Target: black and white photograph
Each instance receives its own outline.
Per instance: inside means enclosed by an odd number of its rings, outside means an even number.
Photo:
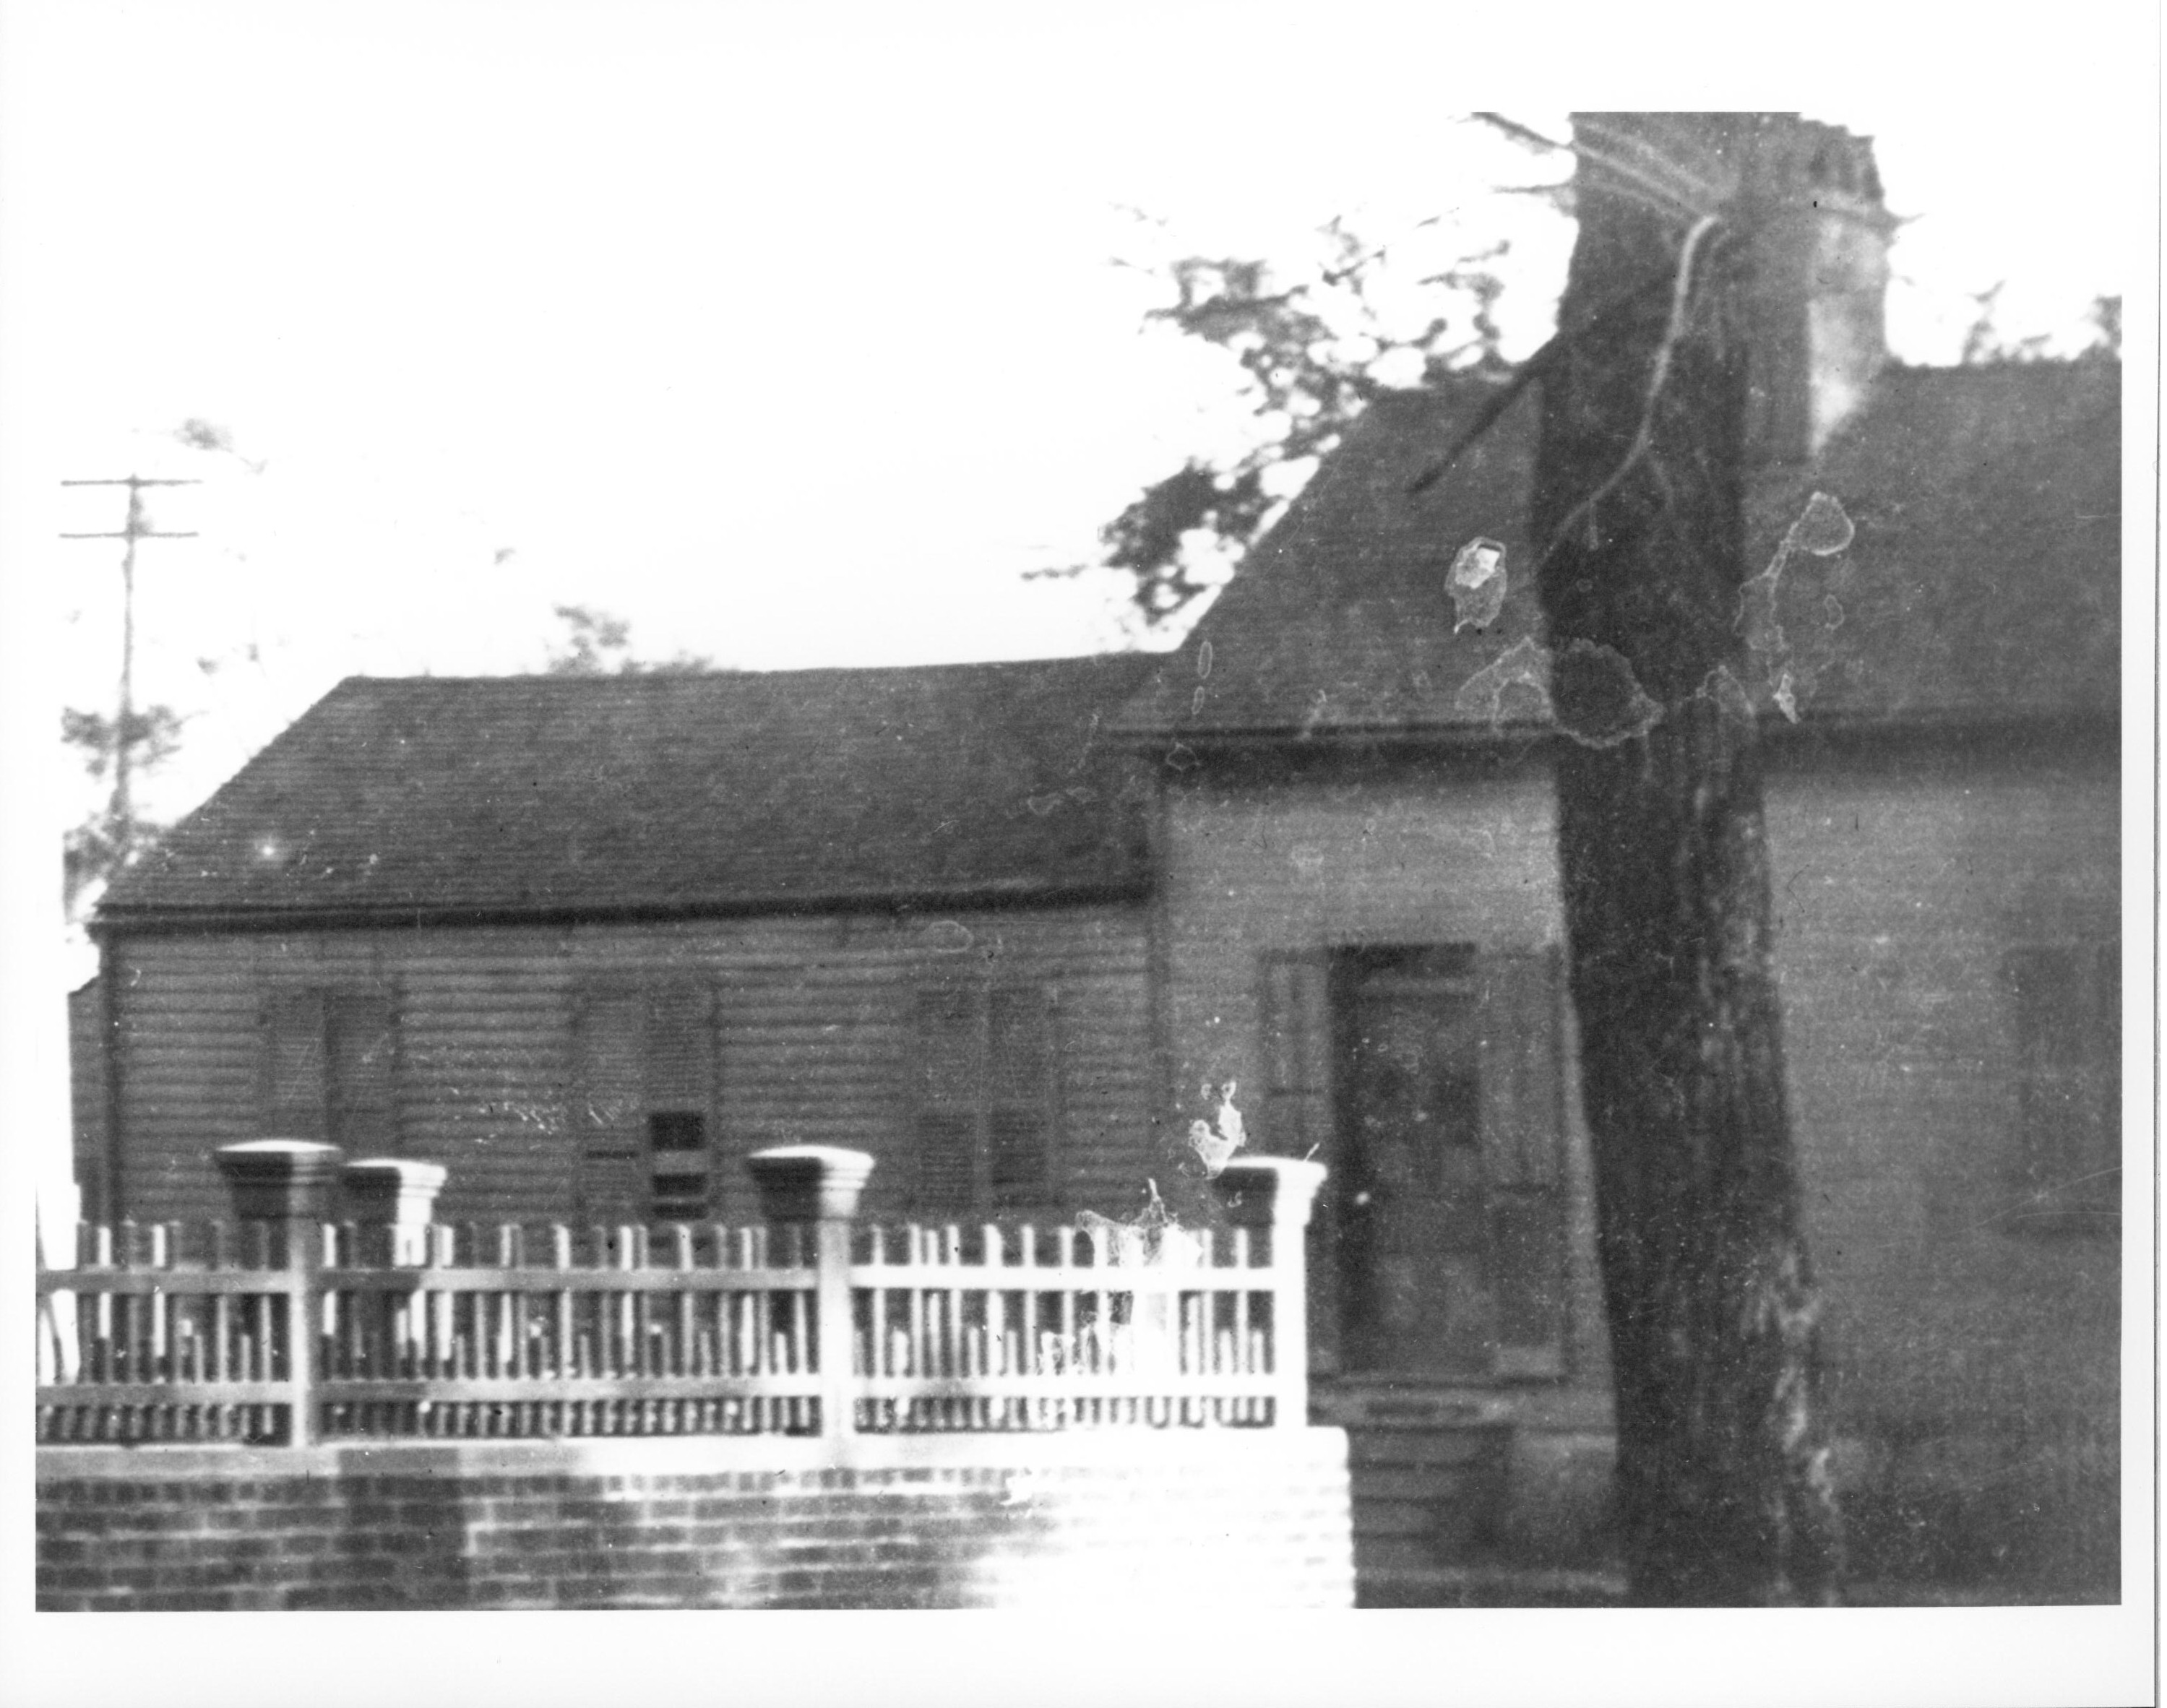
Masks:
[[[22,1385],[1,1696],[13,1704],[579,1701],[686,1688],[740,1701],[2090,1703],[2156,1701],[2154,1079],[2158,21],[2107,0],[1976,19],[1918,6],[1478,17],[1412,4],[906,8],[556,0],[304,6],[92,0],[0,8],[7,1187]]]

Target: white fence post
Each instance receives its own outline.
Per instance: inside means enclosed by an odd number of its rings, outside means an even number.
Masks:
[[[410,1159],[368,1158],[345,1161],[340,1171],[342,1218],[365,1231],[366,1243],[351,1260],[358,1266],[405,1266],[425,1261],[427,1229],[433,1222],[435,1203],[448,1177],[444,1166]]]
[[[854,1329],[850,1278],[852,1230],[860,1198],[876,1160],[866,1153],[836,1147],[780,1146],[753,1154],[746,1159],[759,1192],[763,1219],[771,1225],[808,1225],[813,1229],[817,1271],[813,1334],[822,1437],[834,1442],[852,1433],[856,1390],[853,1367]]]
[[[1230,1220],[1238,1226],[1269,1230],[1273,1306],[1272,1336],[1274,1424],[1280,1428],[1307,1425],[1307,1303],[1304,1232],[1310,1220],[1314,1198],[1327,1173],[1322,1164],[1294,1159],[1258,1156],[1229,1160],[1213,1181]]]
[[[272,1139],[219,1147],[214,1156],[230,1190],[238,1221],[268,1223],[274,1231],[273,1262],[286,1272],[289,1444],[296,1446],[313,1445],[319,1436],[315,1389],[323,1314],[318,1273],[322,1263],[325,1224],[342,1154],[338,1146],[299,1140]]]

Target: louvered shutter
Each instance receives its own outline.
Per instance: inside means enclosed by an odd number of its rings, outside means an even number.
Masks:
[[[2097,1071],[2090,1076],[2093,1092],[2092,1124],[2096,1140],[2092,1161],[2097,1184],[2093,1198],[2111,1210],[2120,1210],[2122,1155],[2121,978],[2120,944],[2111,941],[2099,947],[2095,956],[2095,982],[2094,1001]]]
[[[2013,1184],[2026,1193],[2044,1195],[2017,1225],[2038,1232],[2069,1224],[2061,1217],[2119,1211],[2121,1160],[2119,944],[2109,944],[2015,949],[2006,957],[2003,973],[2014,1000],[2018,1097],[2018,1144],[2009,1164]]]
[[[395,1038],[392,1003],[388,995],[374,992],[332,992],[323,998],[328,1076],[327,1096],[330,1139],[355,1157],[396,1151]]]
[[[2016,998],[2020,1095],[2020,1144],[2014,1161],[2017,1185],[2027,1192],[2048,1189],[2073,1170],[2071,1162],[2084,1154],[2087,1094],[2084,1041],[2079,1030],[2085,1020],[2079,952],[2072,948],[2027,948],[2010,953],[2005,973]]]
[[[637,992],[601,990],[586,992],[575,1020],[576,1086],[572,1124],[575,1143],[576,1195],[580,1216],[587,1222],[615,1224],[644,1219],[647,1188],[644,1120],[645,999]]]
[[[1564,1198],[1562,1187],[1563,1096],[1560,1044],[1560,959],[1555,949],[1486,954],[1481,963],[1483,997],[1481,1049],[1481,1138],[1490,1236],[1489,1272],[1497,1319],[1497,1373],[1503,1377],[1562,1375],[1566,1318]]]
[[[326,1137],[327,1075],[325,1056],[325,1014],[322,997],[315,991],[275,991],[265,999],[262,1016],[262,1069],[259,1104],[263,1134],[322,1141]]]
[[[919,991],[915,1010],[916,1089],[911,1198],[913,1214],[926,1218],[967,1215],[978,1203],[980,1097],[985,1010],[982,989],[956,983]]]
[[[713,1172],[711,1131],[715,1054],[710,989],[704,982],[673,979],[649,992],[644,1040],[644,1134],[649,1168],[649,1209],[655,1220],[701,1220],[711,1214]]]
[[[1053,989],[1042,985],[997,986],[988,993],[987,1054],[985,1074],[989,1190],[993,1206],[1002,1210],[1030,1207],[1049,1198],[1052,1140],[1056,1118],[1056,1009]]]
[[[1320,952],[1269,953],[1262,960],[1259,996],[1261,1040],[1264,1075],[1262,1104],[1251,1133],[1252,1141],[1270,1154],[1299,1156],[1329,1148],[1330,1035],[1327,963]]]
[[[1324,950],[1267,953],[1259,966],[1259,1036],[1264,1076],[1261,1097],[1248,1103],[1248,1127],[1251,1145],[1266,1154],[1306,1157],[1315,1152],[1332,1166],[1332,1029],[1329,962]],[[1314,1217],[1306,1237],[1311,1373],[1330,1374],[1340,1367],[1338,1264],[1333,1247],[1334,1221],[1329,1214]]]

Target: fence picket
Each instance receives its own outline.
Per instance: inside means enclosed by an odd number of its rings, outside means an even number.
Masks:
[[[322,1253],[322,1272],[273,1262],[260,1224],[126,1224],[79,1227],[77,1268],[40,1272],[40,1292],[64,1305],[46,1320],[75,1341],[40,1379],[39,1441],[273,1441],[291,1417],[342,1441],[766,1433],[832,1429],[875,1432],[1262,1425],[1296,1417],[1277,1325],[1301,1296],[1300,1241],[1282,1242],[1295,1270],[1282,1270],[1250,1225],[1147,1240],[1116,1225],[871,1224],[817,1249],[799,1224],[542,1229],[511,1223],[421,1228],[400,1252],[350,1224],[313,1224],[299,1251]],[[296,1380],[313,1383],[315,1401],[300,1418]]]

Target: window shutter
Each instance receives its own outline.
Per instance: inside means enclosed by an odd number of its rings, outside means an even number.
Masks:
[[[916,1057],[914,1162],[911,1190],[912,1214],[926,1218],[967,1214],[978,1200],[980,1099],[985,1015],[984,992],[978,987],[955,983],[922,990],[917,994],[915,1014]]]
[[[675,979],[649,991],[645,1019],[644,1124],[650,1177],[648,1185],[649,1212],[657,1221],[703,1220],[713,1203],[712,1134],[715,1047],[710,987],[703,981]]]
[[[1566,1283],[1562,1179],[1563,1098],[1560,1053],[1560,955],[1555,949],[1491,954],[1484,957],[1481,1058],[1482,1145],[1490,1235],[1490,1267],[1497,1315],[1497,1373],[1501,1376],[1552,1376],[1563,1374]]]
[[[2111,1218],[2119,1211],[2121,1156],[2119,944],[2024,947],[2010,952],[2003,964],[2015,1018],[2018,1097],[2018,1140],[2010,1164],[2014,1185],[2043,1201],[2011,1225],[2033,1231],[2098,1225],[2099,1216]]]
[[[1331,1049],[1327,965],[1323,954],[1309,952],[1274,953],[1263,956],[1259,986],[1260,1031],[1264,1073],[1262,1117],[1255,1135],[1260,1148],[1272,1154],[1303,1156],[1313,1148],[1328,1149]]]
[[[709,987],[703,982],[674,981],[658,986],[649,994],[644,1073],[645,1100],[649,1109],[707,1113],[712,1102],[714,1050]]]
[[[1057,1116],[1056,993],[1051,986],[997,986],[988,993],[986,1087],[989,1187],[993,1207],[1004,1210],[1031,1206],[1049,1198],[1052,1141]]]
[[[260,1110],[265,1135],[321,1140],[326,1138],[327,1073],[325,1058],[325,1015],[322,997],[318,991],[290,990],[271,992],[263,1004]]]
[[[1330,1166],[1337,1163],[1332,1139],[1332,1023],[1329,963],[1325,950],[1267,953],[1260,960],[1258,988],[1259,1032],[1264,1082],[1247,1119],[1252,1146],[1265,1154],[1306,1157],[1316,1150]],[[1306,1235],[1311,1373],[1329,1375],[1340,1367],[1338,1265],[1333,1245],[1338,1219],[1329,1214],[1314,1217]]]
[[[395,1077],[395,1036],[391,1000],[381,992],[333,992],[323,998],[328,1075],[328,1103],[330,1139],[356,1156],[395,1151],[398,1143]]]
[[[2122,1153],[2121,969],[2119,942],[2109,942],[2099,947],[2095,961],[2095,1004],[2098,1050],[2101,1055],[2099,1071],[2090,1076],[2093,1091],[2093,1125],[2096,1136],[2095,1165],[2101,1177],[2095,1196],[2111,1209],[2120,1209]]]
[[[645,1000],[636,992],[599,991],[586,993],[575,1019],[576,1087],[572,1124],[576,1142],[577,1198],[580,1216],[587,1221],[615,1224],[644,1219],[646,1192],[644,1120]]]

